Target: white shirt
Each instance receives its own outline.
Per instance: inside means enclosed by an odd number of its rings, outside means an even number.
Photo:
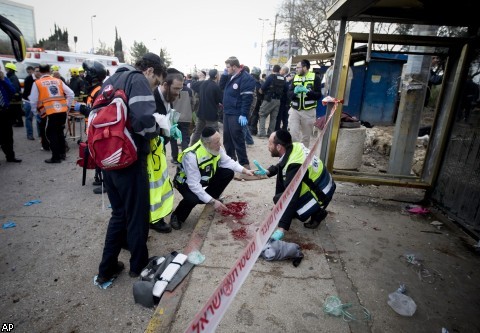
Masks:
[[[187,176],[186,183],[191,191],[202,201],[205,203],[211,202],[212,198],[205,190],[200,183],[201,177],[200,171],[198,167],[197,160],[196,156],[194,152],[189,152],[184,155],[182,163],[183,168]],[[241,173],[243,170],[243,166],[236,161],[230,158],[226,153],[222,146],[220,149],[220,158],[218,166],[224,168],[234,170],[232,171]]]

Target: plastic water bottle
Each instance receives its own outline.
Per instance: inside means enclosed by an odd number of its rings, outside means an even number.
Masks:
[[[389,299],[387,303],[395,312],[403,316],[411,316],[415,313],[416,309],[416,304],[411,297],[404,294],[405,290],[406,290],[404,285],[401,285],[396,291],[388,295]]]

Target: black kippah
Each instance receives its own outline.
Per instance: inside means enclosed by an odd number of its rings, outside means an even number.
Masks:
[[[208,138],[212,136],[216,133],[216,130],[214,128],[206,126],[202,131],[201,137],[202,136],[204,138]]]
[[[276,137],[280,144],[284,145],[282,146],[287,146],[292,144],[292,139],[291,135],[288,131],[281,129],[275,132]]]

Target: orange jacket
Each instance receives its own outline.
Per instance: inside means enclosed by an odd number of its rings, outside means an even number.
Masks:
[[[38,99],[37,109],[38,109],[42,118],[55,113],[62,113],[68,111],[68,107],[67,102],[63,88],[62,81],[59,79],[49,76],[44,76],[34,82],[38,89],[39,94]]]

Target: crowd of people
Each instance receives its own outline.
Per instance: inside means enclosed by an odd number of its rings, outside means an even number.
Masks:
[[[288,67],[274,66],[271,74],[261,78],[260,68],[242,65],[237,57],[226,58],[223,72],[213,69],[186,75],[174,68],[167,68],[160,56],[147,52],[132,65],[123,65],[110,77],[101,63],[91,60],[84,62],[81,70],[73,70],[68,85],[47,63],[30,69],[22,95],[15,87],[15,80],[0,73],[0,112],[2,128],[2,148],[9,162],[20,162],[13,151],[13,113],[8,112],[15,98],[23,100],[27,139],[34,140],[32,121],[35,117],[42,148],[51,151],[52,155],[45,163],[61,163],[66,157],[67,148],[64,131],[68,112],[79,112],[88,118],[98,94],[105,94],[110,90],[123,89],[127,95],[129,131],[137,150],[137,160],[127,167],[113,170],[96,169],[94,184],[103,184],[101,193],[106,190],[112,209],[112,213],[105,236],[105,242],[96,282],[101,285],[111,281],[126,267],[117,259],[122,248],[127,248],[131,253],[129,275],[137,278],[148,262],[147,240],[150,229],[163,234],[182,229],[194,207],[200,204],[210,204],[217,210],[228,209],[220,198],[222,193],[235,176],[253,179],[278,176],[273,201],[277,202],[310,152],[308,148],[315,118],[315,110],[321,94],[320,80],[310,69],[309,60],[303,60],[297,64],[295,75],[290,75]],[[303,222],[306,228],[317,228],[327,214],[325,209],[334,194],[335,182],[316,156],[312,161],[308,172],[294,195],[271,238],[281,240],[295,217]],[[261,138],[268,138],[268,148],[272,156],[281,158],[266,169],[252,169],[247,150],[248,145],[254,144],[252,135]],[[173,178],[168,174],[166,148],[170,143],[171,161],[178,168]],[[173,208],[174,188],[181,196],[178,206]]]

